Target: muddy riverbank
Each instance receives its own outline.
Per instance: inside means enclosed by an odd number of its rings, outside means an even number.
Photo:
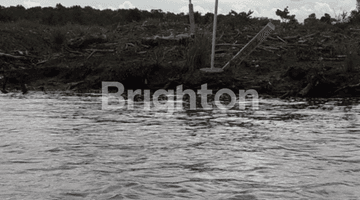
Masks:
[[[150,32],[144,32],[147,28],[137,23],[121,26],[121,32],[109,28],[87,29],[88,33],[77,34],[75,29],[81,29],[75,25],[72,31],[64,32],[64,27],[57,28],[45,27],[36,24],[28,25],[7,23],[0,29],[2,52],[0,59],[1,64],[0,75],[3,92],[21,90],[21,80],[25,83],[29,90],[88,92],[100,92],[102,81],[116,81],[122,83],[126,89],[149,89],[153,91],[159,89],[176,89],[178,85],[183,85],[183,89],[200,89],[201,85],[208,84],[208,88],[215,91],[224,88],[232,89],[236,94],[239,90],[255,89],[260,95],[285,98],[290,97],[353,97],[360,96],[360,60],[358,54],[350,48],[341,51],[339,44],[352,42],[357,35],[349,30],[339,34],[339,29],[329,29],[328,32],[312,34],[303,33],[303,37],[291,37],[280,31],[271,34],[264,44],[251,53],[242,63],[234,62],[223,73],[211,74],[201,72],[199,68],[210,67],[210,54],[211,36],[204,30],[194,38],[186,37],[182,39],[167,39],[167,37],[153,37],[149,39]],[[215,67],[221,68],[241,48],[241,44],[229,44],[223,43],[236,37],[229,34],[223,34],[219,39],[215,59]],[[255,28],[251,31],[243,31],[244,38],[237,36],[240,42],[246,43],[252,36],[246,35],[255,33],[259,30]],[[167,34],[168,29],[159,29],[159,32],[152,32],[151,35]],[[276,36],[284,37],[286,41],[273,41]],[[329,39],[328,34],[333,34],[335,38]],[[321,38],[325,38],[321,42],[313,43]],[[345,37],[339,39],[338,35]],[[302,33],[303,29],[297,31]]]

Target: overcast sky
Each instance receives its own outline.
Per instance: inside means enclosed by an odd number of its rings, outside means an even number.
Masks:
[[[349,13],[356,8],[356,0],[219,0],[218,13],[223,14],[227,14],[232,10],[240,12],[251,10],[255,11],[252,16],[259,17],[268,17],[274,19],[281,19],[274,14],[277,9],[283,10],[287,6],[289,6],[290,15],[296,15],[296,19],[302,23],[304,19],[308,17],[311,13],[315,13],[317,18],[321,18],[327,12],[332,18],[344,11]],[[188,9],[189,0],[106,0],[92,0],[88,1],[82,0],[55,0],[2,0],[0,5],[8,7],[11,6],[22,5],[27,8],[37,6],[46,7],[50,6],[54,8],[57,3],[61,3],[63,6],[68,7],[75,5],[80,5],[81,7],[90,6],[97,9],[104,9],[108,8],[112,9],[125,8],[137,8],[141,10],[161,9],[165,12],[169,11],[174,13],[178,13],[182,12],[187,13]],[[214,12],[215,0],[192,0],[194,11],[198,11],[204,14],[208,12]]]

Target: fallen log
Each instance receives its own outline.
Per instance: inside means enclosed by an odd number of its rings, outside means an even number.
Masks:
[[[68,46],[72,48],[82,48],[94,43],[103,43],[107,42],[107,38],[105,34],[100,35],[96,35],[92,34],[94,35],[86,35],[82,37],[77,38],[69,40],[68,42]]]
[[[215,50],[215,54],[226,53],[230,52],[228,51],[230,50],[222,49],[217,49],[219,50]]]
[[[242,47],[245,45],[243,44],[234,44],[226,43],[222,43],[220,44],[216,44],[216,46],[229,46]]]
[[[69,49],[71,48],[66,48],[64,49],[70,53],[77,54],[83,55],[81,54],[83,53],[76,51]]]
[[[313,33],[305,36],[300,37],[302,38],[300,39],[304,39],[312,37],[317,35],[321,33],[319,32],[315,32],[317,33]]]
[[[259,47],[265,49],[275,50],[279,50],[279,48],[270,46],[264,46],[260,45]]]
[[[335,91],[334,90],[334,94],[335,94],[343,90],[347,89],[351,89],[359,87],[360,90],[360,83],[357,84],[344,86],[345,87],[340,88]]]
[[[281,39],[288,40],[294,40],[299,38],[301,36],[297,35],[295,36],[290,36],[284,37]]]
[[[288,42],[287,46],[296,46],[305,47],[309,47],[309,45],[307,44],[289,44]]]
[[[135,47],[135,44],[131,43],[126,43],[125,45],[127,46],[125,47],[127,50],[128,46],[130,46]]]
[[[329,39],[333,38],[332,37],[327,35],[322,35],[322,37]]]
[[[6,57],[15,59],[28,60],[28,58],[24,56],[16,56],[9,54],[4,53],[0,53],[0,57]]]
[[[41,61],[40,61],[34,65],[38,65],[46,63],[48,60],[43,60]]]
[[[330,39],[328,38],[326,38],[322,40],[321,39],[320,43],[324,43]]]
[[[83,49],[86,51],[91,51],[94,52],[92,51],[101,52],[115,52],[115,50],[113,49]]]
[[[117,43],[104,43],[102,44],[101,45],[101,46],[108,47],[116,46],[119,44]]]
[[[348,56],[346,55],[338,55],[335,57],[340,58],[346,58]]]
[[[91,51],[90,55],[85,59],[87,60],[97,52],[115,52],[115,50],[113,49],[85,49],[85,51]]]
[[[278,39],[270,36],[268,36],[268,39],[275,41],[278,41]]]
[[[264,47],[256,47],[259,49],[273,53],[274,53],[274,51],[270,49],[268,49]]]
[[[85,59],[87,60],[97,51],[92,51],[92,53]]]
[[[165,40],[176,40],[176,41],[180,40],[184,38],[188,38],[192,37],[188,34],[178,34],[178,35],[162,36],[157,35],[150,37],[143,38],[143,40],[158,40],[156,39]]]
[[[147,45],[150,47],[157,46],[161,43],[180,44],[185,44],[189,41],[191,37],[190,35],[186,33],[187,34],[179,34],[175,36],[176,35],[164,36],[160,36],[156,35],[151,37],[146,37],[142,38],[141,42],[143,45]]]
[[[96,43],[94,44],[88,45],[87,49],[88,48],[101,49],[103,49],[115,48],[117,47],[121,44],[117,43]]]
[[[142,46],[146,48],[150,48],[150,46],[142,44],[139,44]]]
[[[81,81],[77,82],[73,82],[69,83],[67,88],[65,89],[68,90],[72,90],[79,86],[80,85],[86,82],[84,81]]]
[[[287,49],[285,47],[281,46],[278,47],[281,49],[287,51]]]
[[[343,61],[346,59],[343,57],[338,57],[336,58],[323,58],[323,60],[328,61]]]
[[[287,43],[287,42],[283,40],[283,39],[278,36],[276,37],[281,41],[285,43]]]
[[[299,92],[299,95],[303,96],[303,97],[307,95],[313,87],[313,85],[314,85],[312,81],[309,83],[308,83],[306,87]]]
[[[29,54],[29,52],[27,50],[23,51],[19,50],[15,50],[12,52],[19,54],[20,55],[24,55],[28,56]]]

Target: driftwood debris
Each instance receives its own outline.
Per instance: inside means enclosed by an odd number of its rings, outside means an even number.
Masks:
[[[80,82],[75,82],[69,83],[67,88],[65,89],[68,90],[72,90],[84,83],[86,82],[84,81],[78,81]]]
[[[322,58],[322,60],[329,61],[343,61],[346,59],[343,57],[336,57],[334,58]]]
[[[276,37],[281,41],[285,43],[287,43],[287,42],[283,40],[283,39],[278,36]]]
[[[91,51],[91,52],[87,58],[86,57],[86,61],[88,59],[97,52],[115,52],[115,50],[113,49],[85,49],[85,51]]]
[[[278,39],[270,36],[269,35],[267,39],[275,41],[279,40]]]
[[[298,39],[300,36],[298,35],[294,36],[290,36],[284,37],[281,39],[288,40],[289,41]]]
[[[107,42],[107,37],[105,34],[99,35],[91,34],[93,35],[87,35],[80,37],[72,39],[68,41],[68,46],[72,48],[82,48],[94,43],[103,43]]]
[[[88,60],[96,51],[95,50],[91,52],[91,54],[85,59]]]
[[[6,57],[14,59],[27,60],[28,58],[24,56],[17,56],[9,54],[4,53],[0,53],[0,57]]]
[[[115,52],[115,50],[113,49],[84,49],[85,51],[89,51],[94,52],[92,51],[99,52]]]
[[[348,89],[359,89],[360,91],[360,83],[352,85],[347,85],[343,87],[338,89],[335,91],[334,90],[334,94],[336,94],[340,92],[341,91]]]
[[[315,83],[312,82],[308,83],[306,87],[302,89],[299,93],[300,96],[305,96],[309,93],[312,88],[313,88],[314,84]]]
[[[242,48],[242,47],[246,45],[244,44],[234,44],[226,43],[222,43],[220,44],[216,44],[216,46],[229,46]]]
[[[186,33],[185,34],[181,34],[175,35],[171,34],[170,36],[161,36],[157,35],[150,37],[146,37],[142,39],[144,40],[173,40],[177,41],[185,38],[189,38],[192,36]]]

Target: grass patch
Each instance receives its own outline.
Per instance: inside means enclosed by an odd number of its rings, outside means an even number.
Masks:
[[[210,67],[211,46],[212,44],[211,36],[210,34],[206,34],[205,30],[204,32],[201,33],[197,32],[193,41],[189,43],[187,50],[186,48],[185,58],[186,60],[184,68],[186,68],[187,71],[192,72],[197,69]]]
[[[66,43],[66,33],[63,29],[59,28],[58,28],[54,30],[52,34],[52,44],[54,45],[54,49],[57,51],[61,50],[62,45]]]

